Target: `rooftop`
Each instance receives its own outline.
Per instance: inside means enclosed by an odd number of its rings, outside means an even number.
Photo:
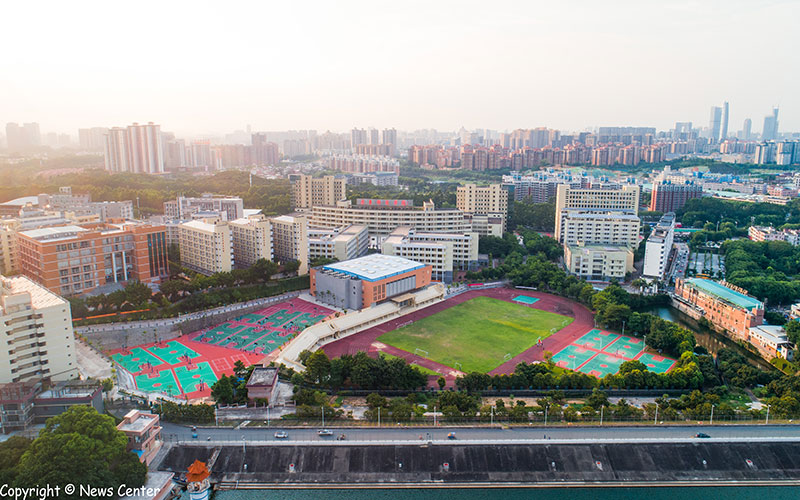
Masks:
[[[278,373],[278,369],[274,367],[255,367],[247,383],[247,386],[268,386],[274,383]]]
[[[757,334],[769,342],[776,344],[782,344],[790,342],[783,326],[772,325],[762,325],[758,326],[752,327],[750,329],[751,334]]]
[[[137,410],[133,410],[127,414],[123,420],[116,428],[124,432],[136,432],[138,433],[143,431],[159,419],[157,415],[141,412]]]
[[[21,232],[20,234],[35,240],[42,241],[50,241],[62,239],[67,239],[76,237],[78,233],[88,231],[84,228],[73,225],[68,225],[66,226],[48,227],[30,230]]]
[[[685,283],[704,292],[741,308],[748,309],[758,308],[763,309],[764,307],[762,302],[754,298],[741,293],[727,287],[717,282],[711,280],[700,278],[690,278],[685,280]]]
[[[389,277],[425,267],[424,264],[400,257],[381,254],[372,254],[366,256],[337,263],[326,265],[322,267],[324,270],[343,273],[368,281],[377,281]]]
[[[41,308],[54,306],[65,305],[66,301],[57,295],[26,277],[20,276],[14,277],[0,277],[0,282],[2,285],[2,292],[3,296],[25,293],[29,294],[31,298],[31,305],[35,308]]]
[[[10,205],[14,206],[21,205],[19,206],[25,205],[29,203],[33,205],[38,205],[39,201],[38,200],[38,196],[26,196],[7,201],[1,204],[0,205]]]
[[[209,223],[202,220],[194,220],[180,224],[181,227],[187,227],[193,229],[207,231],[211,232],[215,231],[216,224]]]

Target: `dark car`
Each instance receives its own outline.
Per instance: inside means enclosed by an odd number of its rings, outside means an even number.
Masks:
[[[693,437],[700,438],[710,438],[710,436],[708,434],[704,433],[700,432],[702,433],[698,433]]]

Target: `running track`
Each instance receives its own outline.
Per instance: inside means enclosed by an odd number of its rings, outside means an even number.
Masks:
[[[344,354],[354,354],[363,350],[375,358],[381,352],[404,358],[407,362],[416,364],[437,371],[445,377],[448,386],[453,386],[456,377],[462,373],[452,368],[400,349],[378,342],[377,338],[384,333],[397,329],[400,325],[427,317],[476,297],[485,296],[511,302],[513,297],[523,295],[540,299],[535,303],[530,305],[518,304],[522,307],[528,307],[573,317],[574,322],[544,340],[542,347],[533,346],[490,372],[491,375],[513,373],[515,366],[521,362],[529,363],[543,360],[544,350],[556,353],[592,329],[594,324],[593,314],[590,310],[574,301],[555,295],[526,290],[507,288],[497,288],[481,290],[469,291],[433,305],[323,346],[323,349],[329,357],[338,357]],[[436,376],[430,376],[429,385],[436,386]]]

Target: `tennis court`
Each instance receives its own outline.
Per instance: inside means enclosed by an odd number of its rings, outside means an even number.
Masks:
[[[522,295],[520,295],[513,298],[512,301],[530,305],[535,303],[540,299],[536,298]]]
[[[197,352],[185,346],[179,342],[173,340],[167,343],[165,347],[152,346],[148,350],[170,365],[174,365],[186,360],[186,358],[193,359],[200,356]]]
[[[155,376],[148,374],[142,374],[135,377],[136,386],[142,391],[149,392],[162,392],[172,396],[182,394],[171,368],[159,370]]]
[[[665,373],[675,364],[675,360],[655,354],[644,352],[637,360],[647,365],[648,370],[659,373]]]
[[[627,360],[622,358],[608,354],[600,353],[593,358],[578,369],[578,371],[601,378],[609,374],[616,374],[619,370],[620,365]]]
[[[144,369],[145,365],[156,366],[163,364],[163,362],[141,347],[135,347],[129,350],[131,354],[124,354],[120,352],[113,354],[112,358],[124,368],[131,373],[136,373]]]
[[[594,349],[601,350],[616,340],[619,336],[615,334],[597,329],[594,329],[589,332],[572,343],[575,344]]]
[[[207,387],[211,387],[218,379],[208,362],[202,362],[195,364],[191,370],[186,366],[179,366],[174,369],[175,373],[182,388],[184,393],[199,391]]]
[[[570,344],[553,356],[553,360],[557,366],[572,370],[576,370],[590,359],[597,354],[597,352],[577,345]]]

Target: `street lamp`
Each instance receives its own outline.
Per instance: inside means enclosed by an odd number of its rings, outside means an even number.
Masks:
[[[770,408],[770,405],[767,405],[767,409],[766,416],[765,424],[768,424]]]
[[[657,419],[658,415],[659,404],[657,403],[655,403],[655,408],[654,425],[658,424],[657,423]]]
[[[715,405],[713,403],[711,406],[710,423],[710,425],[713,425],[713,418]]]

